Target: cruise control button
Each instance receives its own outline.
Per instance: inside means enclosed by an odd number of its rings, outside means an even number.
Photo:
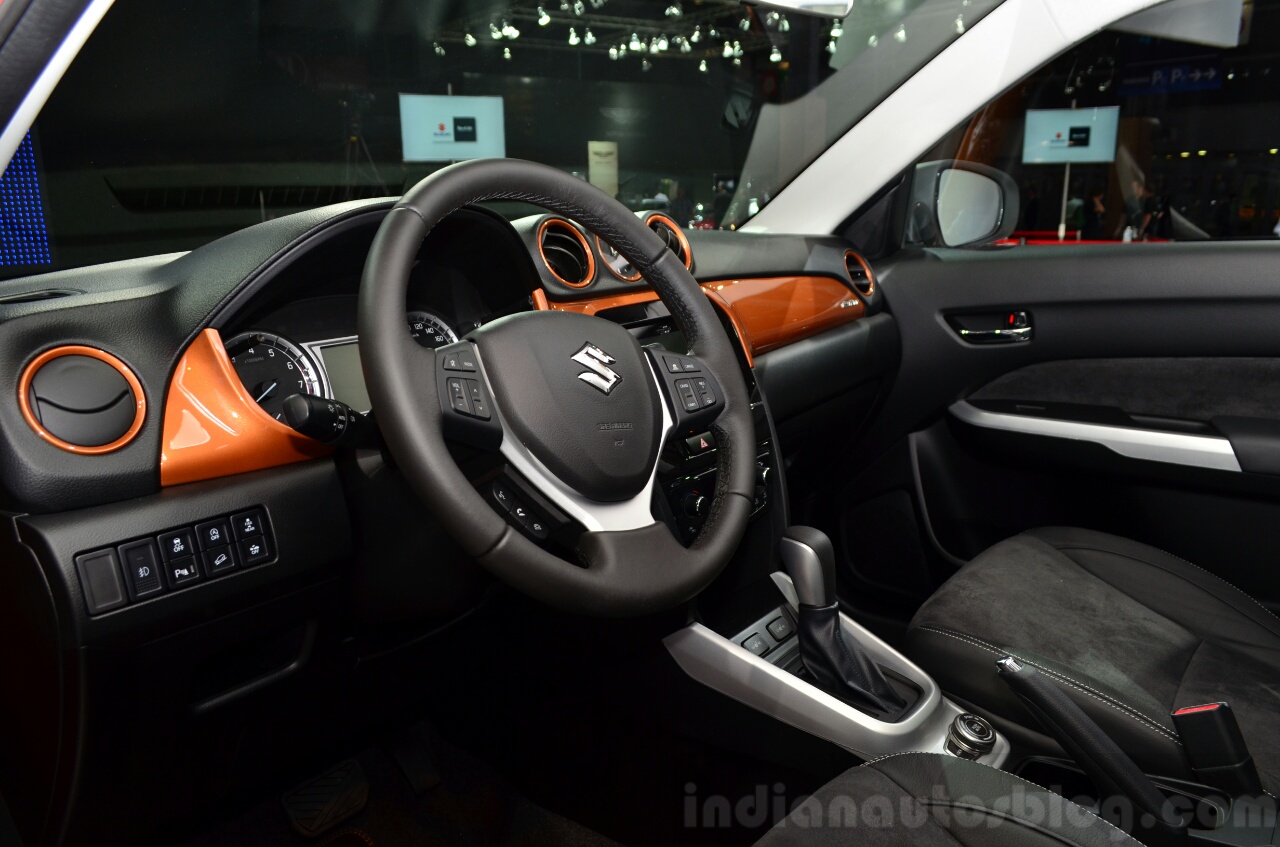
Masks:
[[[750,652],[758,656],[762,656],[769,651],[769,645],[760,634],[754,633],[742,642],[742,646]]]
[[[194,555],[170,561],[166,567],[166,571],[170,588],[176,588],[197,581],[202,577]]]
[[[231,519],[232,528],[235,538],[242,539],[265,534],[265,524],[260,510],[254,509],[234,515]]]
[[[241,560],[245,566],[253,566],[270,560],[272,556],[270,546],[265,537],[256,537],[239,541],[236,546]]]
[[[781,642],[787,638],[794,632],[794,628],[789,620],[785,617],[779,617],[770,622],[767,626],[768,631],[776,641]]]
[[[157,541],[162,558],[167,561],[171,561],[192,556],[196,551],[193,533],[190,529],[175,530],[158,537]]]
[[[231,570],[235,567],[235,561],[231,546],[215,548],[207,551],[203,554],[204,569],[207,575],[211,577],[220,575]]]
[[[154,541],[148,539],[121,546],[118,550],[131,599],[136,600],[164,591],[164,584],[162,580],[160,559]]]
[[[701,402],[693,388],[691,380],[683,379],[685,380],[677,380],[675,384],[683,407],[687,411],[697,411],[701,406]]]
[[[208,550],[229,544],[231,540],[231,534],[228,522],[224,519],[218,519],[197,525],[196,530],[197,542],[201,550]]]
[[[688,373],[701,373],[701,366],[694,360],[686,358],[682,358],[681,362],[683,367],[683,372]]]

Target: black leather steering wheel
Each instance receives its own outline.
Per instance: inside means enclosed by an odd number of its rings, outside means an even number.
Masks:
[[[708,300],[685,267],[633,213],[594,186],[554,168],[518,159],[474,160],[446,167],[418,183],[388,212],[371,247],[362,277],[358,318],[361,357],[369,393],[383,437],[414,489],[469,555],[507,583],[545,602],[574,612],[617,616],[642,614],[673,607],[703,590],[727,563],[744,533],[754,494],[755,436],[747,391],[732,345]],[[522,312],[482,326],[452,347],[434,351],[415,344],[404,325],[409,274],[425,237],[444,217],[465,205],[491,199],[527,201],[579,222],[619,250],[650,282],[685,335],[691,355],[676,360],[642,348],[625,328],[604,319],[556,311]],[[541,496],[586,527],[577,544],[578,564],[559,558],[512,527],[464,476],[446,446],[446,435],[494,448]],[[662,440],[693,426],[714,432],[717,444],[718,482],[706,521],[696,541],[686,549],[650,511]],[[701,390],[690,398],[691,383]]]

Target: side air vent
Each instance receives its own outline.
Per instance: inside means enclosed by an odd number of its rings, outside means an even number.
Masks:
[[[647,222],[647,226],[659,236],[666,244],[669,250],[677,256],[687,269],[692,269],[692,255],[689,243],[681,228],[669,217],[662,215],[652,215]]]
[[[38,356],[25,368],[20,379],[18,399],[21,411],[30,426],[46,441],[69,452],[91,455],[107,453],[125,446],[138,434],[145,417],[145,400],[140,383],[128,366],[110,353],[83,346],[65,346],[46,351]]]
[[[38,302],[70,296],[83,293],[77,290],[67,289],[41,289],[37,290],[0,296],[0,305],[20,304]]]
[[[556,218],[550,218],[542,223],[538,231],[537,241],[540,254],[544,262],[553,275],[562,283],[573,288],[585,288],[591,284],[595,276],[595,261],[585,236],[574,226],[567,221]]]
[[[875,288],[875,281],[869,264],[856,251],[846,251],[844,260],[849,277],[854,287],[864,298],[873,295]]]

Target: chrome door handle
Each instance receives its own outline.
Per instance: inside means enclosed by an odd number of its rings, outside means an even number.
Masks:
[[[976,344],[987,344],[1029,342],[1032,338],[1032,326],[1026,326],[1012,329],[971,330],[960,328],[957,331],[964,340]]]

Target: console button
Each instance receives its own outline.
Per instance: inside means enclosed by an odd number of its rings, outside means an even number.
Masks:
[[[165,587],[161,576],[160,560],[156,546],[152,539],[145,540],[123,545],[118,550],[131,600],[137,600],[163,591]]]
[[[265,534],[265,523],[260,509],[253,509],[234,515],[231,519],[232,530],[236,539],[245,539]]]
[[[175,530],[158,537],[157,541],[162,558],[166,561],[171,561],[192,556],[196,550],[193,534],[189,528]]]
[[[260,536],[239,541],[236,546],[241,560],[245,566],[251,566],[263,563],[270,560],[272,556],[270,545],[264,536]]]
[[[690,456],[697,456],[715,450],[716,444],[714,436],[710,432],[697,435],[685,439],[687,451]]]
[[[767,626],[768,631],[776,641],[781,642],[787,638],[794,632],[794,628],[789,620],[785,617],[779,617],[770,622]]]
[[[211,577],[220,575],[234,569],[235,565],[234,555],[230,546],[212,548],[203,554],[204,572]]]
[[[171,588],[177,588],[190,583],[198,581],[201,577],[200,571],[195,556],[189,556],[181,559],[171,560],[166,566],[166,571],[169,584]]]
[[[127,599],[119,568],[119,563],[115,551],[110,549],[97,551],[76,556],[74,560],[80,579],[86,604],[91,615],[99,614],[125,605]]]
[[[227,545],[231,540],[231,534],[228,522],[224,519],[216,519],[211,521],[197,525],[196,530],[197,542],[201,550],[209,550]]]
[[[742,646],[750,652],[758,656],[762,656],[769,651],[769,645],[759,633],[754,633],[742,642]]]

